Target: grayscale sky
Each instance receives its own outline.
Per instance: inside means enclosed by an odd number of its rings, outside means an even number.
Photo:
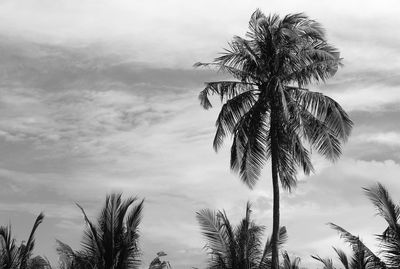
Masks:
[[[35,253],[48,256],[51,261],[56,261],[55,238],[78,248],[84,225],[83,219],[74,202],[80,203],[93,218],[98,214],[106,194],[116,191],[146,199],[141,232],[141,245],[143,252],[143,267],[147,267],[157,251],[164,250],[174,268],[205,267],[204,242],[195,219],[195,212],[203,208],[224,209],[234,222],[244,215],[246,200],[252,201],[255,220],[266,225],[268,235],[272,225],[270,170],[266,167],[262,179],[251,192],[229,169],[228,145],[216,155],[212,148],[214,125],[219,106],[206,112],[200,107],[197,96],[204,82],[219,78],[212,71],[192,69],[193,62],[211,60],[225,47],[233,35],[244,35],[250,15],[257,7],[266,13],[286,14],[303,11],[326,28],[329,41],[341,50],[345,66],[325,85],[311,86],[338,100],[350,114],[355,123],[354,131],[341,159],[333,165],[314,155],[316,173],[309,177],[299,176],[300,183],[295,191],[282,197],[282,224],[287,226],[289,238],[286,248],[290,253],[301,256],[304,266],[317,267],[309,255],[333,256],[332,246],[345,246],[325,223],[332,221],[361,236],[372,249],[377,246],[372,235],[383,231],[384,226],[361,189],[379,181],[388,187],[396,201],[400,199],[400,15],[400,3],[394,0],[370,1],[213,1],[51,0],[0,0],[0,225],[11,223],[19,241],[26,238],[36,215],[43,210],[47,218],[39,228]]]

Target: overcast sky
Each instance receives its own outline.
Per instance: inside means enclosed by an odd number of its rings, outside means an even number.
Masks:
[[[335,232],[327,227],[326,222],[334,222],[359,235],[373,249],[377,246],[372,235],[383,231],[384,225],[361,190],[378,181],[387,186],[395,201],[400,200],[400,22],[398,1],[196,1],[20,0],[0,0],[0,226],[11,222],[18,240],[25,240],[37,214],[43,210],[47,218],[38,230],[35,253],[46,256],[56,262],[55,239],[59,239],[78,249],[84,225],[83,219],[74,202],[80,203],[94,219],[97,215],[107,194],[116,191],[146,199],[141,232],[141,245],[143,252],[143,267],[147,267],[157,251],[164,250],[174,268],[204,267],[206,257],[202,248],[205,244],[195,219],[195,212],[203,208],[224,209],[234,222],[244,215],[246,200],[252,201],[256,222],[266,225],[268,236],[272,225],[270,170],[266,167],[262,179],[251,192],[236,176],[229,171],[228,145],[216,155],[212,148],[214,125],[219,106],[207,112],[200,107],[197,96],[205,81],[217,79],[216,73],[191,68],[194,62],[211,60],[225,47],[233,35],[244,35],[250,15],[257,7],[265,12],[282,14],[303,12],[323,24],[327,31],[329,41],[340,49],[345,65],[326,85],[313,86],[341,103],[356,124],[339,162],[331,164],[314,155],[316,173],[309,177],[300,176],[301,183],[293,193],[282,195],[281,223],[287,226],[289,239],[286,249],[292,254],[301,256],[304,266],[317,267],[309,255],[334,256],[331,246],[345,247]]]

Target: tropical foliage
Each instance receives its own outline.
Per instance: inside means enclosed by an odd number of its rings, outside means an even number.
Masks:
[[[149,266],[149,269],[170,269],[172,268],[169,261],[161,260],[161,257],[167,256],[167,254],[165,252],[161,251],[159,253],[158,251],[156,258],[153,259]]]
[[[382,233],[377,235],[377,238],[381,249],[379,255],[370,250],[362,241],[359,237],[352,234],[343,228],[333,223],[330,224],[332,228],[339,232],[340,236],[348,243],[349,243],[353,250],[353,256],[349,261],[341,251],[337,252],[343,265],[344,265],[346,269],[361,268],[390,269],[399,268],[400,260],[400,226],[399,222],[400,214],[400,206],[394,203],[387,190],[382,184],[378,183],[377,185],[370,188],[365,188],[364,190],[376,209],[379,216],[380,216],[387,222],[387,227]]]
[[[273,268],[278,268],[278,254],[277,245],[279,225],[279,179],[284,189],[290,190],[295,186],[297,169],[300,168],[307,174],[314,170],[310,158],[310,150],[305,147],[304,142],[330,160],[337,160],[341,153],[341,143],[348,139],[353,123],[341,106],[331,98],[320,93],[304,88],[311,82],[323,82],[335,74],[340,63],[339,51],[326,41],[325,33],[320,24],[310,19],[304,13],[290,14],[282,18],[277,15],[265,15],[258,9],[251,17],[248,31],[245,38],[235,36],[225,51],[211,63],[198,63],[194,66],[214,67],[218,70],[231,75],[234,79],[207,83],[199,96],[201,105],[207,110],[212,106],[208,96],[219,95],[223,104],[216,122],[216,131],[213,145],[215,150],[219,150],[225,138],[229,135],[233,136],[230,161],[231,169],[239,173],[242,181],[250,187],[254,186],[259,178],[265,162],[271,159],[274,201],[273,216],[272,250]]]
[[[349,257],[342,249],[333,248],[336,253],[339,260],[344,269],[368,269],[370,264],[368,258],[366,250],[362,246],[360,242],[353,246],[353,253]],[[323,264],[323,269],[335,269],[332,259],[328,258],[323,259],[319,256],[311,256],[315,259]]]
[[[107,269],[134,269],[139,267],[140,263],[139,257],[140,255],[138,244],[139,235],[138,230],[142,216],[143,204],[143,200],[135,204],[137,198],[132,197],[122,200],[121,194],[113,194],[106,197],[106,201],[96,223],[90,221],[84,209],[79,205],[77,206],[81,209],[86,225],[86,229],[81,244],[83,249],[75,251],[65,243],[58,241],[58,246],[57,250],[60,256],[60,263],[63,268],[86,269],[86,268]]]
[[[232,226],[225,212],[223,211],[212,211],[208,209],[204,209],[198,212],[196,216],[203,235],[207,241],[205,248],[208,252],[209,257],[208,262],[208,268],[213,269],[218,269],[222,268],[229,269],[240,269],[244,268],[251,269],[271,268],[271,258],[272,250],[270,238],[264,245],[262,242],[262,236],[264,231],[264,227],[256,224],[251,218],[251,207],[248,202],[246,210],[245,216],[237,226]],[[278,245],[281,246],[286,242],[287,238],[286,228],[281,227],[279,235]]]
[[[35,234],[38,227],[42,222],[44,218],[44,216],[41,212],[36,219],[31,230],[29,237],[25,244],[24,242],[17,246],[16,240],[12,234],[11,225],[5,226],[0,226],[0,269],[45,269],[50,267],[49,262],[44,258],[39,256],[33,257],[33,251],[35,244]]]
[[[294,257],[296,258],[291,259],[288,253],[286,251],[282,253],[284,254],[283,255],[282,266],[279,268],[286,269],[300,269],[300,265],[301,259],[298,257]]]

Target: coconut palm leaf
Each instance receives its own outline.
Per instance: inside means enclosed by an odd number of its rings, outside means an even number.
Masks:
[[[226,242],[226,238],[225,229],[221,222],[220,216],[217,212],[207,209],[203,209],[196,213],[196,217],[201,229],[203,235],[207,241],[207,245],[204,247],[209,250],[214,254],[218,254],[227,253],[229,248],[228,247],[228,242]]]
[[[316,255],[312,255],[311,257],[316,260],[320,262],[324,265],[323,269],[336,269],[333,264],[333,263],[332,259],[326,258],[321,258],[320,256]]]
[[[400,226],[398,222],[400,215],[400,207],[394,203],[387,190],[382,184],[379,183],[372,187],[364,189],[367,195],[375,207],[378,213],[377,214],[384,218],[388,226],[382,235],[378,235],[378,239],[379,239],[386,265],[390,268],[397,268],[400,261]]]
[[[271,266],[272,250],[272,242],[271,237],[269,237],[264,247],[264,250],[260,260],[260,264],[259,267],[262,268],[268,268]],[[279,231],[278,243],[278,247],[280,248],[287,242],[288,238],[286,227],[281,227]]]
[[[333,248],[336,253],[337,253],[338,257],[345,269],[350,269],[349,262],[347,256],[344,251],[341,250],[334,247]],[[353,268],[352,266],[351,268]]]
[[[32,228],[31,232],[27,241],[26,244],[21,246],[20,249],[20,255],[19,253],[20,259],[20,268],[22,269],[26,269],[28,265],[28,261],[31,257],[35,242],[34,235],[38,227],[43,221],[44,217],[44,213],[40,213],[36,219]]]
[[[95,258],[95,257],[99,258],[103,255],[102,250],[101,243],[99,237],[98,232],[95,226],[89,219],[86,214],[85,210],[78,204],[76,204],[77,206],[81,211],[84,217],[85,222],[88,228],[84,232],[83,240],[81,243],[84,249],[84,251],[88,253],[91,257]]]
[[[381,269],[385,269],[386,267],[385,263],[375,254],[366,246],[364,244],[360,239],[358,236],[355,236],[341,227],[335,224],[331,223],[329,223],[330,227],[338,232],[341,238],[342,238],[346,241],[345,242],[349,243],[355,253],[357,253],[361,251],[363,251],[365,258],[368,263],[375,268]]]

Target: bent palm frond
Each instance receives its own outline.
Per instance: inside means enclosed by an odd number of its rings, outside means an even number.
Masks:
[[[349,264],[349,263],[346,253],[343,251],[334,247],[333,248],[336,253],[337,253],[338,257],[345,269],[350,269]]]
[[[311,255],[312,258],[320,262],[324,265],[323,269],[336,269],[333,264],[332,259],[326,258],[321,258],[320,256],[316,255]]]
[[[377,185],[370,188],[366,188],[364,189],[367,195],[377,210],[379,215],[384,218],[388,225],[388,226],[382,235],[378,235],[382,249],[382,252],[388,267],[396,267],[400,262],[400,226],[398,222],[400,215],[400,207],[394,203],[387,190],[382,184],[378,183]]]
[[[367,247],[363,243],[358,236],[355,236],[350,233],[341,227],[335,224],[331,223],[329,223],[330,227],[338,232],[341,238],[342,238],[352,247],[355,252],[359,251],[360,249],[364,251],[365,253],[366,258],[369,263],[376,268],[382,269],[386,269],[386,266],[384,262]]]
[[[23,269],[27,268],[28,262],[32,254],[32,253],[35,243],[34,235],[38,227],[43,221],[44,217],[44,213],[40,213],[36,219],[32,228],[31,232],[25,246],[24,244],[20,251],[20,256],[21,262],[20,260],[21,265],[21,269]]]
[[[204,209],[196,213],[196,218],[200,225],[201,230],[203,235],[207,239],[207,243],[206,247],[213,253],[226,253],[228,250],[228,248],[224,233],[225,231],[222,225],[219,217],[217,213],[208,209]]]
[[[270,236],[267,240],[266,245],[265,243],[263,254],[260,260],[260,268],[268,268],[265,266],[269,266],[271,261],[272,251],[272,244]],[[280,248],[287,242],[288,238],[286,227],[281,227],[279,230],[278,243],[277,241],[278,247],[279,248]]]
[[[237,96],[242,93],[254,90],[254,86],[253,84],[237,81],[219,81],[217,82],[210,82],[206,83],[206,87],[200,92],[199,97],[200,102],[204,109],[208,109],[212,107],[212,105],[208,97],[212,95],[216,94],[220,96],[221,102],[228,100]]]
[[[236,96],[226,102],[222,107],[217,119],[216,124],[217,129],[213,143],[214,150],[218,151],[227,135],[232,134],[239,121],[252,107],[256,101],[257,97],[256,93],[252,91],[248,91]]]

